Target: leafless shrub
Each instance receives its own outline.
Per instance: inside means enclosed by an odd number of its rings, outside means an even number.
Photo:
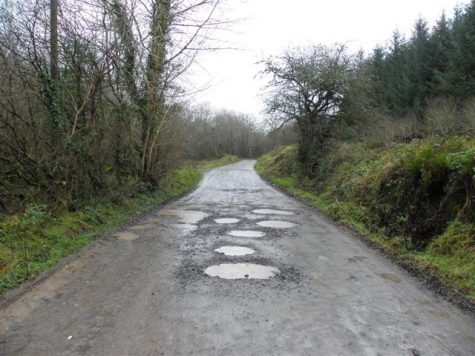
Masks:
[[[424,118],[424,135],[427,136],[436,136],[435,135],[444,137],[458,133],[462,130],[463,125],[456,101],[452,98],[437,98],[430,101],[427,105]]]

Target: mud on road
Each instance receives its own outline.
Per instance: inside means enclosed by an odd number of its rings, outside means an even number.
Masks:
[[[263,182],[253,170],[254,161],[243,161],[207,173],[199,187],[191,194],[149,214],[140,221],[100,240],[79,257],[34,287],[20,298],[0,311],[0,355],[6,355],[269,355],[472,355],[475,348],[475,319],[436,296],[391,262],[304,205],[282,194]]]

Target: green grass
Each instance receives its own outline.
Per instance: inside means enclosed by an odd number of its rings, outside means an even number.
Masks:
[[[0,222],[0,295],[15,287],[23,281],[33,277],[40,272],[55,266],[60,259],[78,251],[102,234],[112,230],[133,215],[145,212],[157,207],[174,198],[182,195],[193,189],[198,184],[206,170],[238,161],[238,157],[226,156],[221,159],[197,162],[175,170],[162,180],[160,187],[156,192],[149,194],[142,194],[129,198],[122,199],[117,203],[98,202],[89,204],[80,210],[75,212],[53,214],[47,206],[39,204],[30,204],[24,213],[3,218]]]
[[[447,140],[429,139],[406,144],[399,144],[387,146],[368,143],[358,144],[342,143],[320,159],[317,178],[310,180],[304,176],[302,169],[297,162],[297,148],[293,146],[284,147],[259,158],[256,169],[262,177],[296,197],[309,203],[332,218],[358,232],[372,243],[393,256],[403,265],[425,271],[451,287],[463,293],[475,303],[475,225],[473,221],[474,204],[467,204],[468,193],[462,188],[475,182],[474,168],[475,139],[455,137]],[[418,235],[413,236],[409,233],[420,227],[412,220],[437,208],[440,216],[438,229],[430,230],[435,234],[426,236],[422,243],[417,240]]]

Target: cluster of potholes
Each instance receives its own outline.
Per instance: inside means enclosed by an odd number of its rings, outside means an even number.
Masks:
[[[234,262],[232,263],[223,263],[214,265],[204,268],[204,273],[209,276],[225,279],[268,279],[274,277],[282,272],[279,268],[265,264],[242,262]],[[209,215],[205,212],[193,210],[164,209],[159,212],[159,216],[175,216],[181,221],[172,225],[185,230],[196,230],[199,222]],[[234,245],[229,244],[215,249],[214,252],[218,253],[225,256],[236,258],[249,256],[258,252],[250,247]],[[114,235],[121,240],[131,241],[136,240],[139,236],[137,233],[142,230],[147,230],[153,228],[156,223],[160,223],[160,218],[151,219],[147,223],[132,226],[126,231],[119,232]],[[225,233],[230,236],[242,238],[261,238],[265,236],[266,232],[260,230],[248,229],[230,229]],[[295,223],[283,220],[265,220],[254,223],[259,227],[274,229],[290,229],[297,226]],[[255,214],[265,216],[290,216],[295,214],[291,211],[272,209],[255,209],[251,212]],[[231,217],[215,218],[214,223],[220,225],[234,225],[240,222],[242,219]]]
[[[266,265],[251,263],[223,263],[210,266],[204,269],[204,273],[209,276],[225,279],[268,279],[277,275],[281,272],[277,267]],[[213,250],[226,256],[238,257],[251,255],[257,252],[254,249],[246,246],[226,245]],[[297,225],[289,221],[277,220],[264,220],[256,223],[258,226],[277,229],[287,229],[295,227]],[[226,233],[231,236],[245,238],[260,238],[265,236],[265,232],[258,230],[230,230]],[[290,211],[270,209],[255,209],[252,213],[260,215],[293,215],[294,213]],[[218,218],[213,220],[217,224],[237,224],[241,219],[233,218]]]

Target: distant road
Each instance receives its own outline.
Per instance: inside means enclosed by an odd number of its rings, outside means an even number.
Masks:
[[[0,311],[0,355],[345,355],[475,355],[475,319],[428,291],[408,274],[313,210],[275,190],[260,179],[253,169],[254,161],[242,161],[208,172],[197,190],[117,232],[97,241],[79,257],[56,272]]]

